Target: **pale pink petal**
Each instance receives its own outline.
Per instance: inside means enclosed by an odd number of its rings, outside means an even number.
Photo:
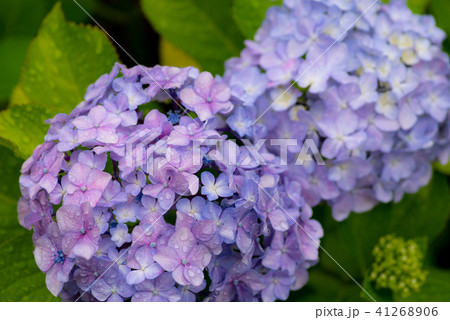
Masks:
[[[211,256],[210,252],[206,246],[202,245],[198,245],[193,248],[188,257],[189,262],[203,268],[207,266],[211,260]]]
[[[91,170],[89,166],[87,166],[83,164],[77,163],[73,165],[68,174],[69,180],[71,183],[77,186],[82,186],[86,184]]]
[[[211,73],[207,72],[204,72],[200,73],[196,80],[194,82],[194,89],[197,94],[204,98],[207,98],[211,96],[211,89],[215,82],[215,81]]]
[[[188,285],[190,284],[184,276],[184,271],[185,267],[181,265],[180,265],[172,272],[172,276],[175,281],[181,285]]]
[[[89,112],[88,116],[92,121],[95,124],[99,124],[106,118],[107,114],[107,113],[104,107],[102,106],[95,106],[97,107],[93,107]]]
[[[196,266],[192,265],[191,265],[184,267],[184,272],[183,274],[185,279],[189,281],[190,284],[194,286],[198,286],[202,284],[204,279],[204,275],[201,269]]]
[[[60,230],[62,233],[71,232],[79,232],[83,225],[83,220],[81,215],[81,211],[80,207],[73,205],[65,205],[58,209],[56,213],[57,222]]]
[[[51,268],[54,263],[54,255],[56,252],[56,248],[48,237],[44,235],[37,240],[35,244],[36,248],[35,247],[34,254],[35,260],[37,265],[41,271],[46,272]]]
[[[167,271],[171,272],[175,270],[180,264],[181,262],[176,253],[173,249],[168,247],[164,247],[153,257],[156,262],[163,268]]]
[[[82,236],[75,244],[72,249],[72,253],[77,256],[81,257],[87,260],[91,259],[94,255],[95,253],[98,249],[98,241],[93,240],[91,237],[87,236]]]
[[[196,243],[196,239],[192,233],[188,228],[180,228],[173,234],[169,241],[169,246],[173,248],[177,253],[180,258],[186,258],[191,251],[194,247]]]
[[[208,103],[201,103],[203,104],[199,104],[195,105],[193,109],[198,116],[201,121],[205,121],[213,117],[213,115],[214,115],[210,109],[210,104]]]
[[[193,110],[194,106],[198,105],[199,104],[205,103],[205,98],[201,97],[195,93],[195,91],[191,88],[186,88],[180,91],[180,98],[184,105],[190,109],[191,110]]]
[[[116,132],[115,128],[105,127],[97,129],[97,135],[96,140],[102,143],[111,144],[117,143],[119,139],[119,138]]]
[[[86,116],[81,116],[79,117],[74,119],[72,122],[75,127],[80,130],[87,130],[92,128],[93,126],[91,119],[90,119]]]
[[[231,95],[231,91],[228,85],[224,83],[218,83],[213,86],[211,92],[211,97],[212,97],[214,101],[222,102],[226,102],[230,99]]]
[[[140,270],[134,270],[130,272],[129,272],[126,277],[126,280],[128,284],[133,285],[138,284],[144,281],[145,280],[145,276],[144,271]]]
[[[87,180],[87,185],[88,189],[97,189],[103,191],[105,190],[112,178],[110,174],[100,170],[96,169],[92,169],[89,176]]]

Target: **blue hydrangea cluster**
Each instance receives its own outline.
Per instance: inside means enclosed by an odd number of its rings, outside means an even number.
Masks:
[[[220,79],[194,68],[154,67],[137,66],[129,69],[117,63],[110,74],[105,74],[87,89],[85,99],[69,114],[59,114],[49,121],[50,128],[44,142],[22,166],[20,181],[22,195],[18,204],[19,221],[26,229],[33,229],[34,254],[37,265],[46,275],[46,284],[51,293],[68,301],[267,301],[287,298],[290,290],[301,288],[308,279],[307,269],[317,262],[319,241],[323,234],[320,224],[298,205],[298,190],[284,183],[277,157],[268,152],[261,155],[266,159],[264,167],[254,159],[246,147],[238,145],[219,130],[216,114],[230,112],[233,107],[230,87]],[[166,115],[157,110],[168,106],[172,110]]]
[[[349,1],[345,0],[285,0],[282,6],[270,8],[264,21],[253,41],[246,41],[246,47],[239,58],[231,58],[226,65],[225,82],[229,84],[239,107],[226,121],[238,135],[256,140],[281,138],[296,139],[298,143],[287,146],[290,168],[282,174],[287,189],[292,184],[301,189],[300,197],[308,206],[315,206],[323,199],[332,206],[334,219],[343,220],[352,212],[366,212],[379,202],[399,201],[405,193],[414,193],[429,182],[432,174],[432,162],[439,159],[442,163],[448,163],[450,148],[450,116],[449,58],[440,48],[446,34],[436,27],[433,17],[413,14],[403,0],[394,0],[387,4],[372,0]],[[319,152],[325,158],[326,166],[311,163],[300,166],[293,165],[303,143],[308,138],[313,139],[318,149],[311,148],[310,153]]]

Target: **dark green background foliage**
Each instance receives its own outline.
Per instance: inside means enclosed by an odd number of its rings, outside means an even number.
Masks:
[[[48,128],[43,121],[60,112],[69,112],[82,100],[87,86],[112,68],[114,61],[121,61],[129,66],[135,65],[134,58],[140,64],[150,66],[160,63],[170,63],[180,66],[192,64],[216,74],[224,73],[224,60],[238,55],[243,46],[244,39],[252,39],[269,6],[280,4],[282,0],[77,0],[130,54],[134,60],[117,47],[72,0],[64,0],[58,3],[54,0],[0,0],[0,174],[2,178],[0,186],[0,301],[58,301],[45,288],[45,277],[36,266],[33,257],[32,232],[22,228],[17,221],[16,204],[19,197],[18,181],[21,164],[42,141]],[[426,282],[420,291],[406,298],[412,301],[450,301],[450,268],[449,181],[450,168],[437,165],[432,182],[416,195],[408,195],[398,204],[380,205],[370,212],[363,214],[352,214],[346,221],[338,223],[332,219],[328,208],[322,206],[315,208],[315,215],[323,225],[326,234],[321,245],[337,261],[334,261],[322,250],[319,264],[311,269],[309,282],[304,288],[291,294],[291,301],[363,301],[370,300],[339,266],[337,262],[355,278],[377,300],[402,300],[390,292],[378,292],[365,278],[373,261],[371,253],[379,238],[387,234],[393,234],[406,239],[420,239],[426,250],[425,269],[429,272]],[[410,7],[417,13],[433,14],[439,26],[450,35],[450,2],[439,0],[408,0]],[[443,47],[450,53],[450,43],[447,39]]]

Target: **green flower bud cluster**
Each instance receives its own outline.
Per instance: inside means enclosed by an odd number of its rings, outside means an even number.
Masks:
[[[417,292],[426,279],[427,271],[422,270],[424,254],[417,242],[413,240],[407,240],[392,235],[388,235],[381,238],[373,250],[373,254],[375,261],[372,266],[372,270],[369,276],[369,280],[376,283],[377,289],[383,288],[387,288],[404,298],[410,295],[412,291]]]

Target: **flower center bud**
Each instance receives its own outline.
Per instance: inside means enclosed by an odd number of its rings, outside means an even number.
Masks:
[[[182,264],[184,265],[186,265],[190,262],[186,259],[182,259]]]
[[[237,286],[239,282],[236,278],[234,281],[233,279],[233,283],[236,287]]]
[[[209,97],[205,100],[209,103],[213,102],[212,101],[212,98],[210,97]]]
[[[85,228],[83,226],[80,230],[81,235],[82,234],[85,234],[86,232]]]
[[[64,254],[61,250],[58,250],[54,255],[54,263],[59,263],[63,264],[65,259],[65,255]]]

